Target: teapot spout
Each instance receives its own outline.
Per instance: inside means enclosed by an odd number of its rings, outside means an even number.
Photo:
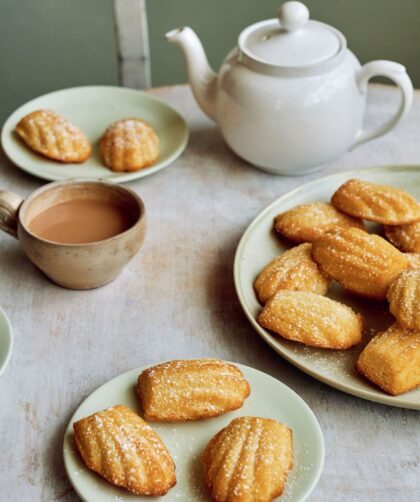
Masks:
[[[200,107],[209,118],[216,121],[217,81],[217,74],[211,69],[201,42],[195,32],[190,27],[183,27],[168,32],[165,36],[166,40],[179,46],[183,50],[186,61],[189,81],[195,98]]]

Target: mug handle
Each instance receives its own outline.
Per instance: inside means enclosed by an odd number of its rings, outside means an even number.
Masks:
[[[413,86],[404,66],[394,62],[383,60],[376,60],[366,64],[360,69],[356,75],[356,81],[361,93],[366,94],[367,90],[368,82],[372,77],[377,76],[387,77],[395,83],[399,88],[401,92],[401,100],[399,108],[395,115],[384,124],[374,129],[369,131],[361,129],[357,133],[355,141],[351,148],[352,149],[361,144],[372,139],[379,137],[385,134],[395,127],[407,114],[411,107],[413,99]]]
[[[17,232],[18,212],[23,200],[20,196],[12,192],[5,190],[0,190],[0,229],[17,238]]]

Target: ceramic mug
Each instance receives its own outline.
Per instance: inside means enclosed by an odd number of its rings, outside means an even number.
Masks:
[[[127,263],[139,250],[144,240],[146,229],[146,216],[144,204],[139,196],[132,190],[112,183],[100,180],[80,180],[76,179],[51,183],[36,190],[25,200],[15,193],[8,191],[0,191],[0,229],[19,239],[26,256],[55,283],[66,288],[75,289],[89,289],[102,286],[113,280]],[[131,227],[125,231],[102,241],[79,244],[62,244],[43,239],[29,230],[28,225],[35,217],[48,208],[58,203],[81,198],[103,200],[123,204],[134,221]]]

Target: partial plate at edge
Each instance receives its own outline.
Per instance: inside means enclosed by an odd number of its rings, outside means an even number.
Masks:
[[[13,344],[13,337],[11,324],[4,310],[0,306],[0,376],[4,371],[9,361],[11,356]]]

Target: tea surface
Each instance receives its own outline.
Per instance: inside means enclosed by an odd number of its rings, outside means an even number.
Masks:
[[[79,244],[100,241],[116,235],[130,228],[133,223],[129,213],[118,203],[93,199],[75,199],[51,206],[35,217],[29,224],[29,230],[37,236],[50,241],[66,244]]]

